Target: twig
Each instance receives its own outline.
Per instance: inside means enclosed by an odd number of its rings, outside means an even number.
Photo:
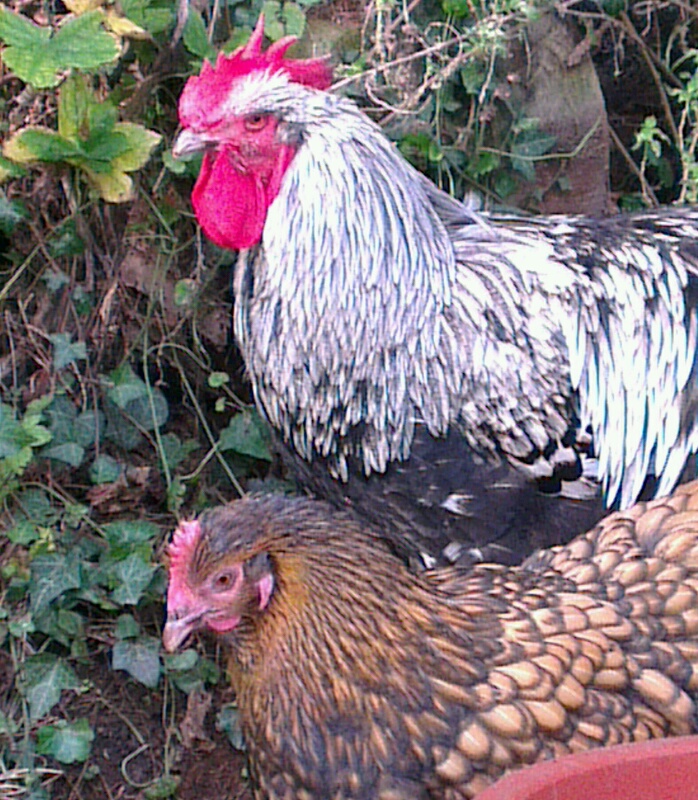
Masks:
[[[643,195],[649,198],[655,207],[659,206],[658,200],[652,188],[624,145],[611,125],[609,123],[608,130],[614,145],[622,155],[628,166],[638,179],[641,185]]]

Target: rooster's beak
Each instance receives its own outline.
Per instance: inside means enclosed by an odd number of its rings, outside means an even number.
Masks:
[[[178,136],[173,144],[172,151],[173,157],[176,159],[197,153],[207,148],[210,143],[204,135],[194,132],[189,129],[184,129]]]

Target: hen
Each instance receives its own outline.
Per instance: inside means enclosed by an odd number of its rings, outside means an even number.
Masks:
[[[230,651],[229,671],[236,693],[256,797],[289,800],[452,800],[471,797],[509,769],[589,748],[694,732],[697,728],[695,699],[698,688],[698,481],[681,487],[670,498],[637,504],[626,512],[616,512],[568,545],[537,553],[522,568],[500,565],[448,566],[413,574],[387,547],[380,533],[319,501],[273,497],[246,499],[205,512],[197,521],[181,523],[171,546],[164,646],[172,652],[196,629],[207,628],[221,635]]]
[[[577,500],[591,497],[582,459],[591,432],[595,470],[607,503],[626,507],[638,498],[648,476],[656,476],[658,495],[673,489],[689,455],[698,448],[695,296],[698,261],[698,208],[674,208],[606,219],[553,217],[529,220],[481,216],[445,194],[415,170],[352,101],[326,92],[332,78],[325,61],[287,59],[288,38],[262,51],[263,24],[261,20],[247,45],[188,80],[179,102],[182,131],[173,148],[177,157],[204,150],[203,166],[192,196],[197,218],[215,244],[241,251],[235,274],[235,329],[259,408],[283,443],[289,464],[301,484],[390,532],[398,550],[454,560],[469,548],[495,543],[486,556],[513,560],[565,532],[581,532],[600,517],[603,505],[592,503],[590,520]],[[568,498],[562,510],[551,495]],[[530,537],[537,529],[545,534],[541,542]]]

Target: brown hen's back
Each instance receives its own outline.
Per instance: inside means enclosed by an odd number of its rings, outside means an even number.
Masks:
[[[208,627],[223,635],[230,650],[230,675],[237,693],[256,798],[400,800],[470,798],[509,769],[588,748],[695,732],[695,695],[698,685],[698,481],[679,488],[674,495],[613,514],[569,545],[538,553],[518,568],[482,564],[469,571],[451,566],[413,575],[388,551],[381,536],[320,502],[274,497],[245,500],[206,512],[198,521],[182,525],[172,545],[165,646],[174,650],[194,629]]]

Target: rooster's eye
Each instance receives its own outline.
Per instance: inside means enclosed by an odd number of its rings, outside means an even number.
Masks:
[[[268,120],[267,116],[260,114],[254,114],[256,115],[251,115],[245,118],[244,124],[246,129],[250,131],[258,131],[264,128]]]

